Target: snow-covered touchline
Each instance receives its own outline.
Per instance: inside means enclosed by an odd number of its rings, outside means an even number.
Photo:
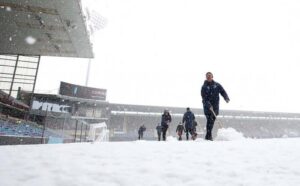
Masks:
[[[0,186],[20,185],[25,186],[55,185],[59,186],[72,185],[122,185],[126,186],[155,185],[226,185],[230,186],[241,185],[268,185],[272,186],[295,185],[300,185],[300,160],[300,138],[266,139],[262,140],[248,139],[229,141],[207,141],[200,139],[196,141],[178,141],[173,137],[169,137],[167,142],[149,141],[117,142],[67,144],[39,145],[1,146],[0,151],[1,166],[0,171]]]

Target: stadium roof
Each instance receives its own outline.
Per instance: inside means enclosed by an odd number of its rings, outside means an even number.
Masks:
[[[81,6],[80,0],[0,0],[0,49],[0,54],[9,54],[32,55],[51,56],[72,57],[91,58],[93,57],[92,48],[87,31]]]
[[[44,94],[34,93],[35,100],[36,99],[40,99],[49,100],[60,100],[62,99],[74,102],[77,102],[91,104],[102,104],[100,105],[106,104],[110,104],[107,101],[103,100],[87,99],[75,97],[68,96],[56,94]]]

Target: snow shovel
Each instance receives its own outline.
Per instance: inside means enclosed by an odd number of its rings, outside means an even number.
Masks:
[[[215,116],[220,128],[219,128],[216,139],[218,140],[227,141],[237,140],[244,139],[243,133],[237,131],[233,128],[223,128],[223,124],[222,126],[221,121],[218,120],[216,115],[212,108],[210,109],[214,116]]]
[[[217,116],[214,111],[212,107],[211,106],[210,110],[213,114],[215,117],[217,121],[217,123],[218,123],[220,128],[223,128],[223,126],[219,120],[218,118],[217,120]]]

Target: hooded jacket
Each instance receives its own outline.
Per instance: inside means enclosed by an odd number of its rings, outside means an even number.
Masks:
[[[161,125],[163,128],[167,127],[168,129],[168,125],[172,120],[171,116],[169,112],[165,112],[162,116],[161,121]]]
[[[188,111],[186,112],[185,113],[183,117],[182,122],[183,123],[185,123],[185,128],[187,129],[191,129],[193,128],[193,124],[195,119],[195,117],[193,113],[194,112]]]
[[[210,107],[212,106],[215,113],[217,116],[219,113],[219,99],[220,101],[219,94],[221,94],[222,95],[224,99],[229,101],[230,100],[226,92],[222,86],[218,83],[213,80],[212,82],[207,82],[209,81],[205,80],[203,85],[201,89],[201,92],[203,107],[205,115],[207,115],[211,114]]]

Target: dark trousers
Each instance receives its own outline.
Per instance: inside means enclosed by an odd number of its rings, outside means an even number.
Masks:
[[[182,139],[182,134],[183,132],[182,131],[179,131],[177,132],[178,136],[178,140],[181,141]]]
[[[207,140],[212,140],[212,132],[215,120],[216,120],[216,117],[212,114],[214,113],[209,113],[211,114],[207,114],[205,115],[207,120],[206,127],[206,132],[207,130],[205,138]]]
[[[143,139],[143,133],[139,133],[139,138],[138,136],[139,141],[141,139]]]
[[[162,131],[163,142],[164,141],[166,141],[166,133],[168,129],[168,126],[163,126]]]
[[[189,134],[190,134],[193,140],[194,140],[196,136],[195,137],[196,133],[196,132],[194,128],[186,128],[186,140],[189,140]]]
[[[158,137],[158,141],[162,140],[161,139],[161,132],[157,132]]]

